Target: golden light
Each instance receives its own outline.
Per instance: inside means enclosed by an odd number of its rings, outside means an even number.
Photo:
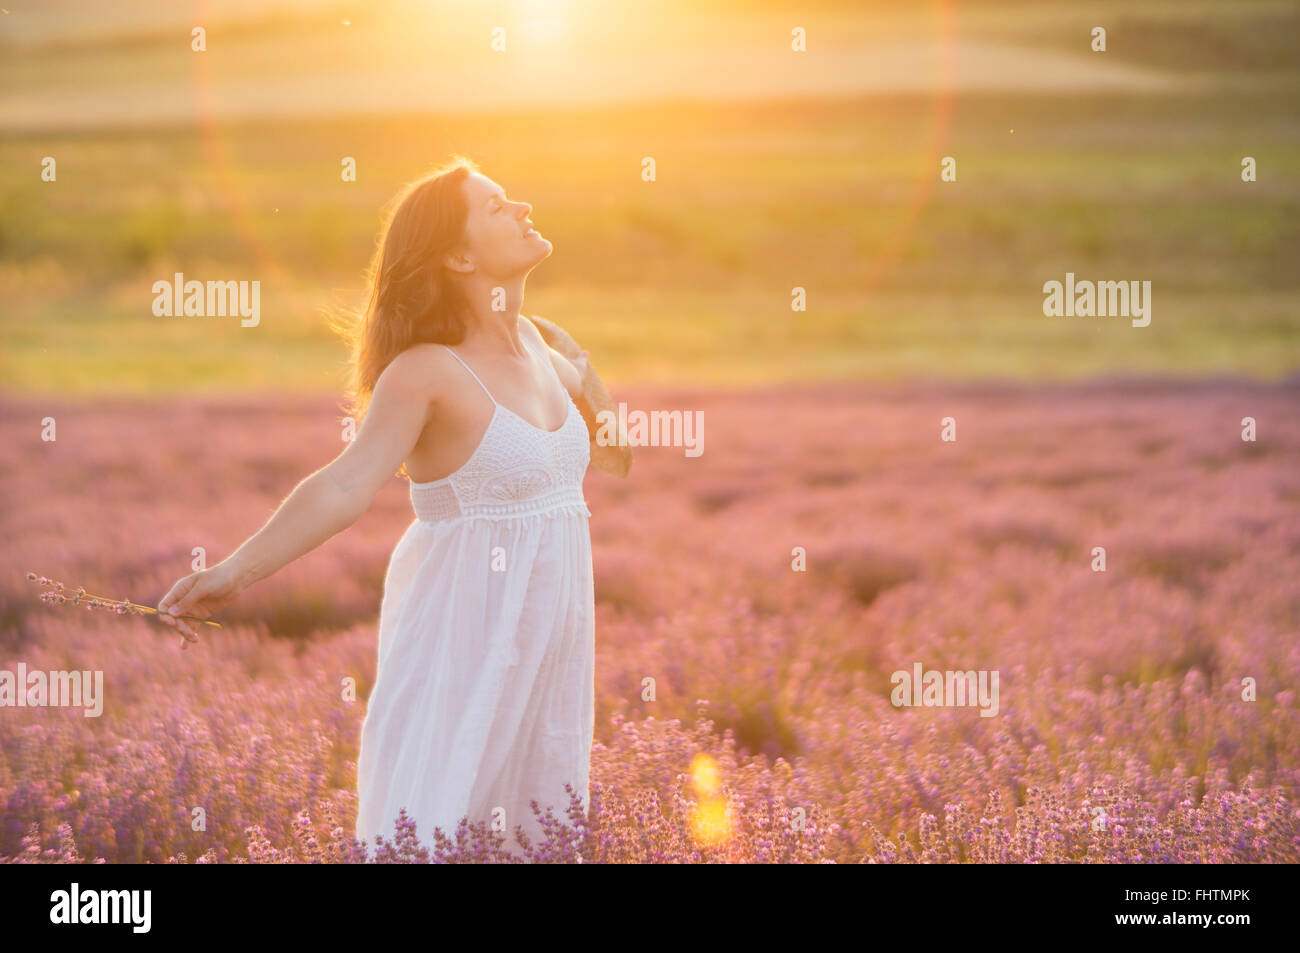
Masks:
[[[712,799],[701,802],[694,810],[691,819],[692,834],[697,843],[708,846],[716,845],[726,840],[730,832],[730,823],[726,811],[726,804],[720,799]]]
[[[715,760],[707,754],[701,753],[696,755],[692,762],[690,770],[697,795],[702,798],[712,796],[717,791],[719,784],[719,771]]]
[[[524,0],[519,9],[519,16],[515,23],[514,30],[529,47],[544,48],[567,44],[571,39],[571,25],[576,12],[573,0]]]
[[[699,801],[692,813],[690,822],[692,834],[697,843],[708,846],[716,845],[726,840],[730,833],[730,821],[725,800],[718,795],[720,787],[720,773],[716,762],[710,755],[700,753],[692,760],[690,771],[693,785]]]

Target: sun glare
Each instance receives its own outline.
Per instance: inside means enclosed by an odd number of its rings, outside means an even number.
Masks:
[[[569,44],[572,39],[576,0],[522,0],[518,8],[514,31],[524,43],[537,47],[548,47]]]
[[[691,815],[691,832],[697,843],[708,846],[720,844],[727,839],[730,833],[730,819],[725,799],[720,796],[720,773],[716,762],[710,755],[699,753],[693,759],[690,770],[693,785],[699,801]]]

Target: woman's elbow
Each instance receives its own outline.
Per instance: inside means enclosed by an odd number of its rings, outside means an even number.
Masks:
[[[340,529],[350,526],[359,520],[369,508],[377,491],[373,490],[361,480],[345,480],[326,469],[317,475],[321,477],[320,486],[319,503],[329,522]]]

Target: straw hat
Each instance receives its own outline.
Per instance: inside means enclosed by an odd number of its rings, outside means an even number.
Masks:
[[[619,418],[617,407],[608,391],[588,360],[587,370],[582,381],[582,391],[584,399],[596,416],[602,411],[609,411],[617,433],[617,445],[601,445],[592,437],[590,446],[591,464],[604,472],[624,478],[629,471],[633,458],[632,449],[623,423]],[[567,358],[574,359],[581,357],[584,349],[564,330],[547,319],[534,315],[528,317],[535,325],[548,345]],[[598,415],[596,420],[598,426],[604,421]]]

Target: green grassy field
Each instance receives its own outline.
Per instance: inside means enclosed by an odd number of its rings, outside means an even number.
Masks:
[[[0,323],[4,339],[0,387],[21,392],[191,392],[230,389],[331,390],[342,382],[345,353],[324,322],[321,309],[357,303],[384,206],[400,185],[455,151],[472,157],[515,198],[525,199],[556,252],[531,276],[524,310],[547,316],[572,330],[610,381],[685,381],[743,385],[796,379],[1000,376],[1053,379],[1112,372],[1187,374],[1230,372],[1271,379],[1299,366],[1300,133],[1294,68],[1277,52],[1278,5],[1253,4],[1208,22],[1160,4],[1147,20],[1128,13],[1128,36],[1150,36],[1162,23],[1201,40],[1159,49],[1161,65],[1215,78],[1205,89],[1160,93],[893,95],[728,104],[675,104],[445,116],[288,120],[9,134],[0,140]],[[1152,281],[1151,326],[1133,329],[1126,318],[1045,318],[1041,285],[1070,271],[1080,278]],[[261,281],[261,325],[243,329],[236,318],[155,318],[151,285],[177,271],[189,278]],[[979,5],[967,23],[990,37],[1059,47],[1064,12],[1019,20],[1001,7]],[[957,158],[958,181],[939,182],[939,156]],[[1246,154],[1258,160],[1258,182],[1242,183],[1239,163]],[[649,154],[658,162],[658,182],[641,182],[640,159]],[[357,158],[358,182],[340,181],[341,157]],[[57,158],[58,182],[40,181],[41,158]],[[808,311],[791,311],[791,288],[807,289]],[[1218,36],[1227,52],[1207,59],[1196,52]]]

